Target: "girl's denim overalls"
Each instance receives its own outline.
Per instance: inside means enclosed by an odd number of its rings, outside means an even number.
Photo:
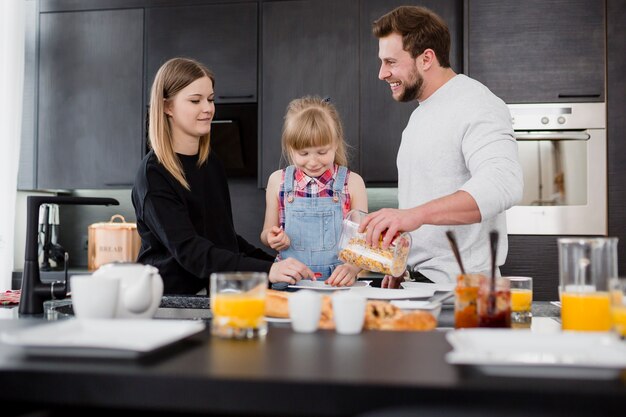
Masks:
[[[339,167],[333,186],[333,197],[296,197],[293,189],[295,168],[293,165],[286,168],[284,185],[285,231],[289,237],[291,243],[290,247],[280,253],[281,260],[292,257],[306,264],[313,272],[318,273],[318,280],[325,280],[329,278],[336,266],[342,263],[338,258],[338,246],[342,229],[344,196],[343,189],[347,174],[347,168],[343,166]]]

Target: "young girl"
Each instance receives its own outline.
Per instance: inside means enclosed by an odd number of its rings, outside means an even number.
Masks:
[[[323,100],[318,97],[304,97],[292,101],[288,107],[283,128],[282,141],[283,156],[292,164],[285,169],[274,172],[269,178],[266,193],[266,213],[261,239],[263,243],[279,252],[278,260],[293,257],[303,262],[315,272],[317,277],[334,286],[353,285],[360,269],[351,265],[341,263],[337,256],[343,218],[350,209],[367,210],[367,197],[364,183],[361,177],[347,169],[346,147],[341,123],[337,110],[327,99]]]
[[[194,294],[208,287],[209,277],[212,272],[227,271],[267,271],[271,282],[284,281],[292,283],[302,278],[313,277],[313,272],[300,262],[290,258],[275,264],[271,256],[251,245],[234,231],[231,206],[227,180],[223,167],[210,148],[210,130],[215,111],[214,98],[214,76],[204,65],[192,60],[175,57],[160,68],[152,85],[149,118],[149,139],[152,150],[146,155],[139,167],[132,192],[132,201],[136,214],[138,231],[141,237],[141,247],[137,262],[157,266],[164,281],[165,293]]]

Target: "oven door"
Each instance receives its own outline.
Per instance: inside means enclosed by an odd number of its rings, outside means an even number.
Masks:
[[[587,129],[583,130],[542,131],[515,131],[518,144],[520,162],[524,173],[524,193],[521,203],[507,211],[507,222],[508,232],[512,234],[587,235],[607,235],[606,129]]]

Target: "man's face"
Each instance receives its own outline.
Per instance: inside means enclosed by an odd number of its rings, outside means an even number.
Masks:
[[[380,70],[378,75],[379,79],[387,82],[390,86],[393,98],[397,101],[406,102],[417,100],[422,93],[423,87],[423,78],[418,69],[418,62],[419,56],[415,58],[411,57],[410,53],[404,50],[402,44],[402,38],[400,34],[394,33],[379,39],[379,58],[381,62]]]

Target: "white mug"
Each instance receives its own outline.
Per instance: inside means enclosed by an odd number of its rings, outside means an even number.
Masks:
[[[363,327],[365,316],[366,304],[367,300],[364,296],[356,294],[351,291],[337,292],[332,297],[332,302],[336,329],[338,333],[348,335],[361,333]]]
[[[300,290],[289,297],[288,301],[291,324],[294,331],[302,333],[310,333],[315,332],[318,328],[321,314],[322,298],[320,294],[310,290]]]
[[[80,319],[105,319],[114,318],[117,307],[119,288],[119,279],[89,275],[77,275],[70,278],[71,294],[72,304],[75,316]]]

